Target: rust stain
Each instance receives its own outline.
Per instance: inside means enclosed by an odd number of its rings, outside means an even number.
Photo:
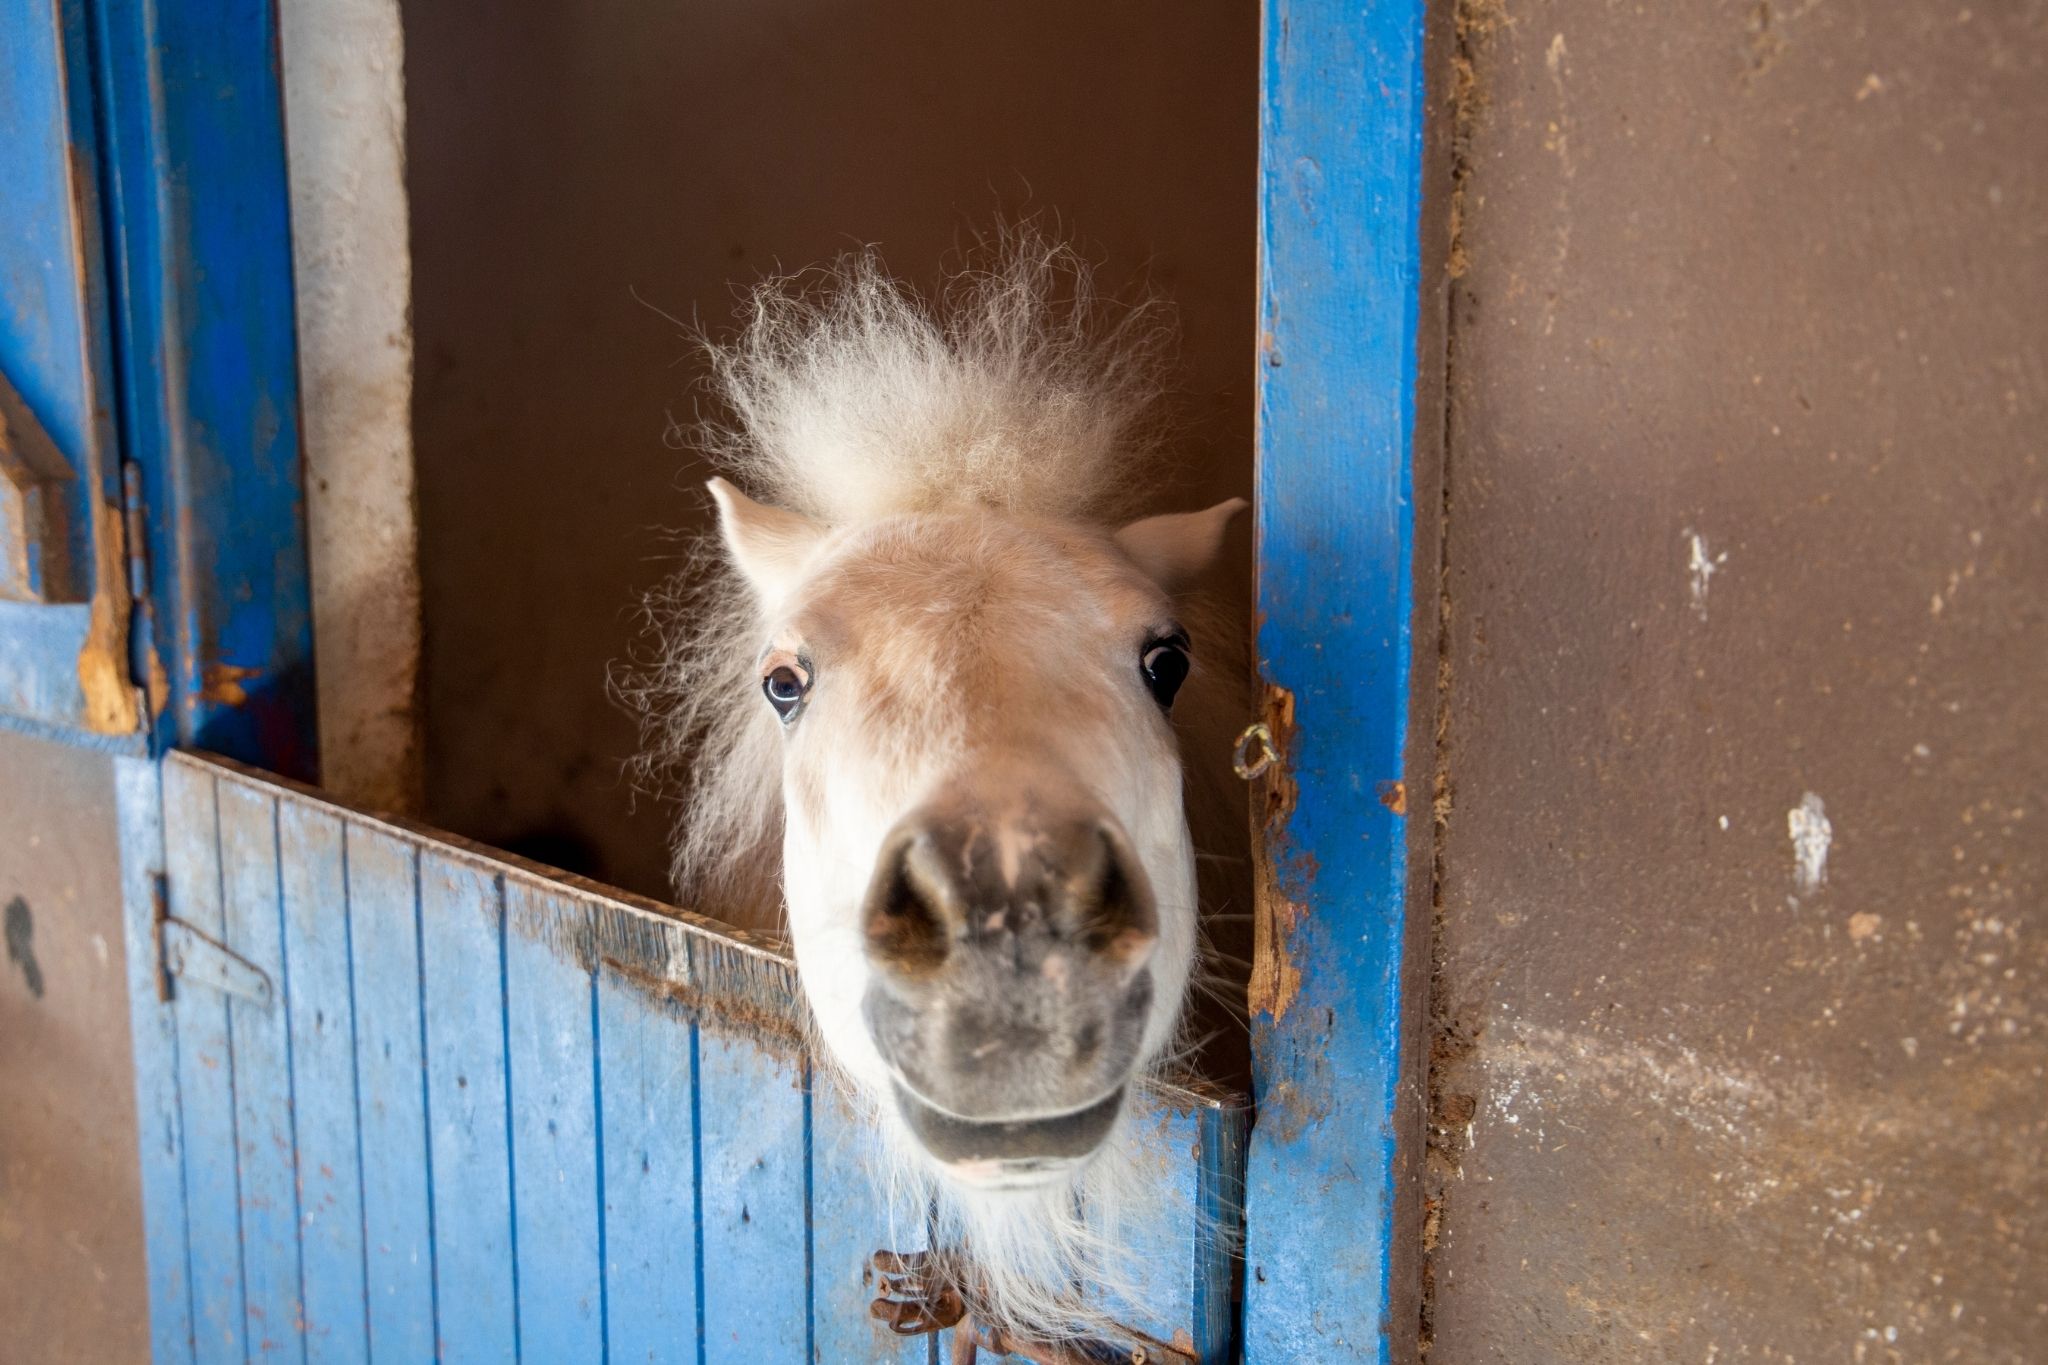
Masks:
[[[1253,1013],[1266,1015],[1276,1022],[1283,1018],[1300,991],[1301,973],[1290,957],[1292,934],[1306,913],[1305,907],[1282,892],[1277,867],[1288,820],[1296,806],[1297,788],[1288,768],[1295,733],[1294,698],[1289,690],[1266,684],[1261,717],[1271,734],[1276,760],[1258,777],[1253,795],[1257,827],[1253,843],[1255,894],[1253,963],[1248,989],[1248,1004]]]
[[[1378,798],[1383,805],[1396,815],[1405,815],[1407,811],[1407,797],[1404,781],[1381,782],[1378,787]]]
[[[148,708],[152,719],[160,718],[168,704],[170,689],[169,679],[160,654],[153,641],[145,641],[147,675],[144,681]]]
[[[129,677],[127,654],[130,610],[122,519],[117,509],[95,504],[96,582],[88,619],[88,630],[76,662],[83,704],[86,728],[101,734],[130,734],[140,727],[140,710],[136,690]]]
[[[261,669],[216,662],[205,665],[201,695],[204,700],[239,707],[248,701],[248,692],[242,685],[243,680],[261,675]]]

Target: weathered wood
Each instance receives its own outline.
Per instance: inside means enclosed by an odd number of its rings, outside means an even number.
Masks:
[[[344,828],[349,926],[357,946],[352,963],[358,1075],[367,1329],[372,1359],[432,1360],[438,1333],[435,1252],[432,1221],[433,1173],[429,1147],[417,856],[413,846],[388,832],[349,822]]]
[[[299,1253],[296,1150],[292,1111],[292,1078],[286,997],[290,994],[279,910],[275,796],[244,784],[223,782],[217,789],[225,945],[269,978],[271,999],[229,998],[236,1140],[240,1194],[246,1349],[251,1360],[299,1359]]]
[[[597,1007],[587,909],[568,897],[522,880],[505,883],[506,1010],[516,1205],[522,1358],[538,1361],[597,1361],[604,1357],[605,1309],[603,1275],[603,1135],[598,1104]]]
[[[855,1110],[834,1077],[814,1071],[812,1103],[812,1305],[816,1360],[923,1365],[932,1350],[928,1339],[897,1337],[870,1316],[869,1307],[878,1289],[866,1270],[868,1259],[878,1249],[904,1253],[925,1249],[930,1239],[923,1210],[891,1209],[878,1191],[877,1179],[885,1173],[872,1127]]]
[[[341,821],[329,812],[287,800],[279,804],[277,833],[284,958],[289,972],[281,1006],[288,1012],[298,1168],[303,1329],[307,1365],[364,1361],[369,1355],[365,1309],[363,1173],[359,1137],[355,1002],[351,958],[351,927]]]
[[[502,1361],[514,1358],[518,1334],[511,1139],[506,1060],[502,889],[499,877],[466,861],[426,851],[420,857],[420,910],[435,1252],[440,1350],[445,1361]]]
[[[809,1358],[809,1204],[807,1076],[801,1059],[709,1025],[700,1030],[698,1062],[703,1260],[703,1357],[705,1365]]]
[[[862,1267],[870,1252],[923,1247],[926,1226],[891,1227],[874,1189],[871,1138],[838,1094],[821,1090],[801,1050],[794,970],[782,948],[415,828],[348,810],[308,790],[212,760],[176,755],[165,761],[167,873],[192,930],[225,943],[271,982],[271,1004],[237,998],[234,1025],[218,990],[189,982],[179,991],[180,1061],[184,1125],[214,1145],[186,1148],[166,1191],[198,1182],[211,1201],[191,1218],[193,1263],[213,1277],[200,1318],[200,1359],[237,1359],[297,1345],[268,1335],[281,1296],[302,1295],[307,1360],[472,1359],[930,1362],[939,1339],[894,1339],[871,1324]],[[1147,1334],[1186,1345],[1218,1283],[1227,1323],[1228,1251],[1194,1215],[1221,1187],[1194,1150],[1216,1111],[1200,1106],[1139,1116],[1168,1130],[1159,1179],[1175,1192],[1146,1234],[1129,1319]],[[173,1198],[169,1245],[152,1229],[152,1266],[185,1264],[184,1207]]]
[[[183,1251],[190,1267],[194,1354],[198,1362],[240,1362],[246,1359],[241,1254],[240,1197],[232,1076],[233,1059],[227,1000],[219,992],[182,980],[172,988],[178,1045],[177,1070],[183,1123],[186,1236]],[[203,767],[167,764],[163,772],[166,865],[170,913],[217,941],[223,936],[220,854],[214,774]]]
[[[678,1011],[649,996],[641,983],[608,966],[599,969],[597,1047],[603,1078],[601,1090],[606,1243],[607,1329],[610,1359],[620,1364],[693,1360],[698,1328],[698,1257],[696,1137],[693,1124],[694,1025]]]
[[[193,1349],[187,1254],[182,1123],[178,1083],[178,1047],[173,1006],[166,1000],[157,939],[164,860],[161,781],[156,764],[140,758],[114,759],[117,814],[121,838],[125,957],[131,1005],[131,1033],[135,1064],[141,1202],[146,1246],[151,1359],[158,1365],[192,1362]]]
[[[1428,792],[1406,785],[1413,611],[1414,488],[1425,100],[1423,0],[1395,0],[1363,7],[1343,0],[1267,0],[1261,110],[1261,267],[1258,436],[1259,659],[1279,760],[1260,782],[1264,826],[1252,999],[1257,1120],[1248,1151],[1245,1352],[1252,1361],[1384,1360],[1411,1352],[1416,1315],[1388,1320],[1391,1294],[1415,1295],[1387,1274],[1397,1226],[1419,1227],[1410,1187],[1397,1174],[1400,1114],[1419,1138],[1419,1115],[1398,1096],[1403,1042],[1417,1037],[1415,1001],[1404,993],[1409,812],[1428,813]]]

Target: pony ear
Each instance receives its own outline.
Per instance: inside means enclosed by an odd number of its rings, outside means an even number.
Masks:
[[[1244,498],[1231,498],[1203,511],[1155,516],[1129,524],[1114,534],[1115,542],[1145,574],[1170,593],[1186,586],[1213,562],[1221,546],[1222,538],[1232,518],[1250,505]]]
[[[730,560],[765,604],[778,603],[798,581],[803,566],[826,534],[826,528],[799,514],[752,500],[723,478],[713,477],[706,484],[718,508],[721,533]]]

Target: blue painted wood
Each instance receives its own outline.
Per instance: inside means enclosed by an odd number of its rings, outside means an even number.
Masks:
[[[365,1300],[362,1184],[349,912],[341,821],[330,813],[285,799],[278,809],[277,838],[284,959],[288,967],[283,1003],[288,1012],[298,1171],[303,1335],[307,1365],[339,1365],[368,1359]]]
[[[268,977],[275,992],[269,1001],[229,998],[244,1287],[245,1343],[251,1361],[299,1360],[302,1355],[298,1330],[300,1311],[299,1218],[287,1000],[292,990],[283,951],[277,855],[276,802],[270,794],[240,783],[222,782],[217,789],[225,944]]]
[[[232,1045],[226,996],[183,979],[174,988],[177,1063],[184,1142],[183,1182],[186,1193],[185,1254],[189,1269],[195,1359],[200,1362],[239,1362],[246,1359],[239,1176]],[[164,831],[169,913],[218,942],[224,935],[215,778],[204,768],[166,767],[163,774]]]
[[[1240,1099],[1203,1109],[1198,1132],[1195,1226],[1194,1282],[1191,1293],[1192,1329],[1198,1361],[1221,1362],[1233,1359],[1238,1345],[1237,1300],[1243,1249],[1244,1150],[1249,1116]]]
[[[122,572],[117,554],[104,560],[95,547],[115,531],[105,507],[118,504],[118,468],[114,453],[112,387],[99,188],[100,149],[83,0],[0,9],[0,188],[0,298],[0,369],[70,476],[41,486],[33,505],[17,509],[47,531],[16,544],[14,535],[0,528],[0,552],[19,568],[0,567],[0,598],[32,593],[39,601],[0,601],[0,724],[125,753],[136,722],[120,698],[93,697],[81,683],[81,656],[106,657],[107,645],[93,643],[92,614],[83,604],[98,596],[120,639]],[[42,506],[54,506],[54,524]]]
[[[808,1099],[804,1064],[794,1056],[708,1024],[700,1029],[698,1059],[703,1259],[703,1365],[738,1365],[765,1360],[810,1360],[808,1272],[809,1268]]]
[[[1258,498],[1260,674],[1292,698],[1294,733],[1275,780],[1293,787],[1292,811],[1266,836],[1272,887],[1263,907],[1273,931],[1262,966],[1276,970],[1254,1000],[1254,1074],[1259,1110],[1248,1153],[1245,1348],[1248,1361],[1387,1359],[1388,1263],[1396,1204],[1394,1117],[1403,1024],[1404,817],[1376,797],[1402,776],[1409,696],[1416,349],[1421,272],[1419,227],[1425,100],[1422,0],[1269,0],[1265,11],[1261,130],[1261,318]]]
[[[692,1025],[687,1018],[613,967],[602,967],[598,979],[599,1044],[604,1162],[608,1357],[619,1365],[655,1365],[666,1360],[694,1360],[697,1323],[696,1137],[692,1117]]]
[[[925,1249],[930,1244],[923,1210],[889,1208],[877,1187],[877,1174],[887,1168],[878,1156],[879,1143],[870,1125],[853,1110],[848,1098],[829,1075],[814,1074],[812,1104],[812,1310],[816,1361],[905,1365],[925,1365],[931,1350],[926,1339],[897,1337],[879,1325],[867,1311],[877,1291],[866,1270],[868,1259],[877,1249],[903,1253]]]
[[[140,1198],[147,1249],[147,1284],[151,1359],[159,1365],[192,1365],[193,1345],[185,1219],[184,1162],[175,1017],[158,960],[157,921],[165,867],[160,780],[156,764],[145,759],[123,758],[114,761],[117,816],[121,839],[124,948],[129,988],[137,1106]]]
[[[123,454],[140,467],[152,601],[137,637],[141,654],[154,653],[161,672],[139,659],[136,677],[164,679],[153,731],[157,744],[193,744],[301,777],[315,773],[310,614],[297,417],[296,345],[275,6],[264,0],[107,0],[93,5],[107,238],[118,346],[115,370]]]
[[[382,1362],[432,1360],[437,1338],[435,1257],[433,1239],[433,1169],[430,1153],[418,872],[414,845],[389,831],[351,822],[344,829],[349,929],[354,945],[351,982],[355,999],[367,1325],[371,1358]]]
[[[115,491],[110,468],[109,354],[98,184],[99,144],[83,0],[57,0],[49,4],[8,6],[0,16],[0,145],[10,153],[0,164],[0,213],[9,227],[0,237],[0,274],[8,307],[0,308],[0,369],[73,474],[54,494],[65,533],[43,548],[52,591],[45,602],[85,602],[97,587],[93,515],[95,501]],[[83,715],[44,715],[38,718],[87,727]],[[72,672],[76,652],[49,664]]]
[[[536,1361],[599,1361],[605,1358],[604,1207],[602,1184],[604,1133],[600,1122],[597,1031],[600,1026],[590,917],[575,901],[523,877],[505,882],[506,997],[516,1208],[522,1357]]]
[[[158,1045],[156,1125],[144,1130],[153,1294],[192,1301],[196,1353],[173,1302],[157,1339],[160,1360],[233,1360],[300,1351],[310,1360],[934,1361],[937,1341],[895,1341],[870,1326],[861,1266],[871,1251],[923,1246],[923,1220],[892,1228],[873,1187],[870,1140],[836,1093],[820,1093],[796,1042],[802,1022],[792,964],[779,946],[371,816],[222,760],[175,754],[163,761],[164,871],[181,928],[225,943],[273,982],[273,1004],[222,995],[187,972],[170,1011],[145,998],[152,973],[136,977],[139,1058]],[[1166,1130],[1159,1180],[1172,1196],[1149,1228],[1126,1318],[1163,1342],[1224,1341],[1211,1317],[1228,1323],[1229,1236],[1195,1220],[1194,1210],[1228,1202],[1229,1153],[1210,1141],[1218,1110],[1200,1105],[1140,1118]],[[147,857],[134,870],[133,933],[154,943]],[[129,798],[145,821],[153,804],[148,765],[138,762]]]
[[[440,1350],[443,1361],[510,1361],[517,1357],[518,1321],[512,1135],[506,1049],[504,924],[501,880],[491,870],[455,856],[428,852],[420,861],[420,910],[435,1251]]]

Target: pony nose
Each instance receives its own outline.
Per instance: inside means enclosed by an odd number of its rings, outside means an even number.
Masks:
[[[1134,968],[1146,962],[1157,940],[1157,914],[1143,872],[1116,824],[1098,815],[1053,823],[1025,820],[998,823],[970,818],[912,815],[887,839],[870,884],[863,915],[867,954],[875,967],[907,984],[942,973],[958,953],[998,958],[1019,968],[1058,974],[1060,958],[1075,955],[1098,964]]]

